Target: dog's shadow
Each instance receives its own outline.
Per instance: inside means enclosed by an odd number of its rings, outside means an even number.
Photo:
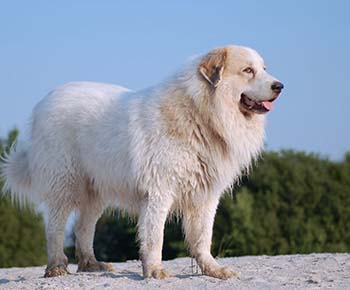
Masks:
[[[27,280],[23,277],[19,277],[19,278],[14,280],[4,279],[0,279],[0,285],[2,284],[6,284],[10,282],[19,282]]]
[[[124,270],[125,271],[117,272],[106,272],[101,274],[100,277],[105,277],[117,279],[122,278],[126,278],[137,281],[144,280],[143,276],[142,276],[136,272],[135,272]]]
[[[139,281],[144,280],[144,277],[141,275],[139,273],[125,270],[124,271],[116,273],[111,272],[107,272],[100,275],[100,277],[105,277],[118,279],[119,278],[127,278],[132,280]],[[200,276],[202,275],[198,273],[195,273],[191,274],[183,274],[173,275],[169,278],[186,279]]]
[[[203,275],[198,273],[194,273],[192,274],[182,274],[174,275],[173,277],[180,279],[188,279],[196,277],[199,277]]]

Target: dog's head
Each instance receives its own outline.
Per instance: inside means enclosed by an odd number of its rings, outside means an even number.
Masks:
[[[232,97],[232,101],[236,102],[243,114],[252,113],[263,114],[271,110],[273,106],[272,102],[279,96],[283,88],[283,84],[266,72],[266,68],[262,57],[255,51],[249,48],[237,46],[230,46],[216,49],[210,52],[201,59],[198,68],[198,72],[203,81],[213,90],[222,92],[226,96]]]

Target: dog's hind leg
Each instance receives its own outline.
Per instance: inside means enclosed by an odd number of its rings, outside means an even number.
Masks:
[[[65,225],[68,217],[72,209],[71,203],[63,198],[52,202],[48,202],[47,206],[48,214],[48,219],[46,225],[47,248],[48,258],[48,264],[45,273],[44,277],[54,277],[68,274],[67,268],[68,264],[68,260],[63,251],[64,247],[64,237]]]
[[[107,271],[112,272],[114,270],[111,264],[97,261],[94,254],[93,245],[94,236],[95,230],[95,226],[97,221],[101,215],[105,207],[103,203],[98,200],[94,200],[88,204],[81,204],[79,211],[79,217],[76,226],[75,230],[76,238],[76,257],[78,261],[78,272],[84,272]]]

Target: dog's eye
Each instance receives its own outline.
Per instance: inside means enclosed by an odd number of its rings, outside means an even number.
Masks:
[[[253,74],[254,72],[253,68],[249,67],[246,68],[242,71],[248,74]]]

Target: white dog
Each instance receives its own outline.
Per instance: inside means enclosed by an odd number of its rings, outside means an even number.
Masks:
[[[138,216],[138,234],[144,277],[164,278],[169,276],[161,264],[164,223],[172,212],[182,216],[185,237],[191,252],[204,274],[223,279],[231,278],[235,273],[229,268],[220,266],[210,253],[213,223],[219,199],[224,190],[238,179],[242,173],[259,154],[263,146],[265,113],[272,109],[272,102],[281,92],[283,85],[265,71],[263,59],[252,49],[236,46],[229,46],[212,50],[207,54],[197,58],[166,81],[157,86],[142,91],[134,92],[119,86],[89,82],[69,83],[54,90],[35,107],[33,114],[29,147],[24,150],[13,150],[2,165],[2,175],[5,180],[5,190],[10,190],[17,200],[28,199],[46,204],[49,214],[46,228],[48,260],[45,276],[49,277],[67,274],[68,261],[63,251],[64,229],[67,218],[72,210],[78,210],[79,216],[76,227],[76,247],[78,262],[78,271],[95,271],[112,270],[110,265],[96,260],[93,249],[93,240],[96,222],[106,207],[116,207]]]

